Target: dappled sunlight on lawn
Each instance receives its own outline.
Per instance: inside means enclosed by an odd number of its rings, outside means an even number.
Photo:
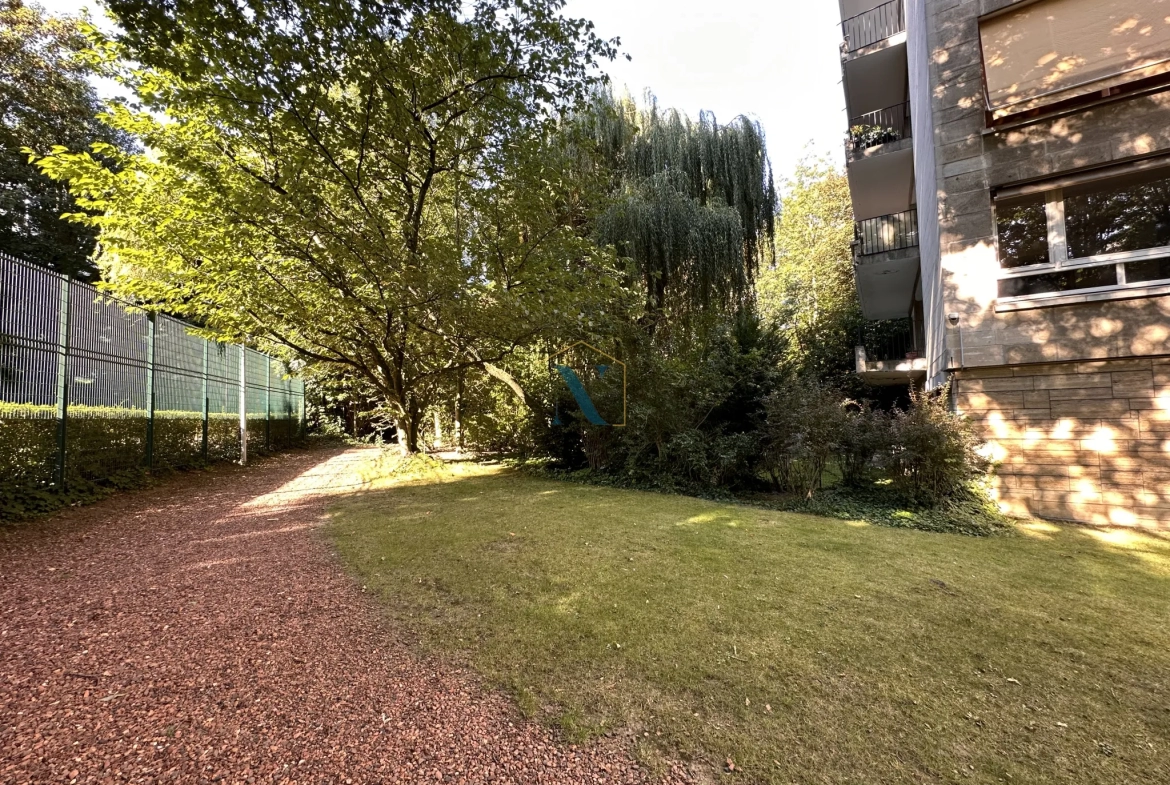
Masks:
[[[1157,782],[1158,751],[1134,746],[1116,773],[1117,757],[1082,759],[1104,739],[1118,749],[1127,737],[1155,738],[1159,731],[1170,640],[1161,620],[1169,613],[1170,539],[1135,532],[1023,520],[1006,536],[972,537],[881,526],[680,496],[558,482],[496,467],[473,467],[424,488],[421,482],[338,500],[328,532],[346,562],[420,644],[470,662],[540,718],[585,735],[642,726],[656,746],[766,767],[789,761],[792,774],[837,760],[843,748],[883,771],[909,756],[929,771],[961,763],[971,771],[1002,771],[1008,760],[1016,782]],[[870,781],[856,769],[832,781]]]
[[[1127,529],[1087,529],[1084,535],[1112,550],[1137,558],[1159,571],[1170,576],[1170,539],[1164,536]]]
[[[724,511],[714,511],[707,513],[699,514],[678,522],[676,526],[683,526],[717,524],[729,527],[739,527],[742,522],[740,519]]]
[[[1040,521],[1020,523],[1016,526],[1018,531],[1025,535],[1038,540],[1051,540],[1053,535],[1061,531],[1060,527],[1054,524]]]
[[[1063,524],[1034,520],[1018,522],[1015,526],[1016,531],[1030,539],[1043,542],[1052,547],[1068,548],[1086,546],[1103,553],[1137,560],[1142,566],[1156,575],[1170,576],[1170,539],[1167,535],[1125,527],[1097,527],[1075,524]]]

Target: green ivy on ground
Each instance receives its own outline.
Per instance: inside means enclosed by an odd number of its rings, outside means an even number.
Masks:
[[[869,488],[836,487],[816,492],[809,498],[785,497],[777,499],[749,499],[748,502],[772,509],[803,513],[845,520],[858,520],[877,525],[931,532],[951,533],[972,536],[989,536],[1010,533],[1010,520],[999,511],[984,489],[975,487],[953,498],[946,499],[933,506],[908,503],[901,495],[876,485]]]
[[[817,491],[809,498],[777,494],[736,494],[727,490],[685,483],[672,476],[656,477],[581,469],[573,471],[554,468],[547,460],[512,461],[515,467],[527,473],[546,478],[592,485],[673,494],[725,502],[729,501],[759,507],[892,527],[973,536],[991,536],[1007,534],[1011,531],[1010,520],[1000,512],[982,485],[974,484],[956,497],[943,500],[933,506],[908,501],[904,496],[881,484],[854,488],[838,486]]]

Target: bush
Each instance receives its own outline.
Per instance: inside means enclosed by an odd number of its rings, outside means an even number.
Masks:
[[[55,406],[0,403],[0,520],[19,519],[53,510],[64,504],[96,498],[113,489],[138,486],[146,481],[147,416],[142,409],[77,405],[70,407],[66,433],[65,490],[57,488],[58,432]],[[159,410],[155,412],[153,439],[153,467],[155,471],[190,468],[203,465],[201,412]],[[239,418],[235,413],[209,413],[207,461],[239,459]],[[263,416],[248,415],[249,448],[255,455],[263,451],[267,437],[274,448],[291,444],[300,439],[299,420],[274,417],[266,427]]]
[[[668,337],[631,334],[622,343],[622,360],[627,364],[626,427],[612,429],[587,426],[575,412],[573,399],[561,390],[559,413],[565,425],[551,427],[542,439],[541,449],[561,471],[587,467],[593,475],[606,474],[638,487],[685,488],[698,493],[715,487],[748,488],[758,485],[759,423],[765,395],[776,387],[783,345],[777,333],[749,316],[714,327],[702,342],[685,342],[669,354],[654,342],[668,342]],[[621,385],[591,389],[591,395],[602,411],[621,410]]]
[[[830,459],[840,451],[847,421],[842,399],[838,393],[811,380],[798,380],[773,393],[765,399],[765,418],[762,429],[761,465],[772,481],[777,490],[809,496],[820,487]]]
[[[988,470],[988,463],[978,452],[979,443],[969,422],[964,418],[950,411],[947,405],[949,386],[934,392],[911,391],[911,405],[907,410],[895,412],[891,425],[892,447],[885,456],[884,468],[895,489],[908,499],[931,504],[969,492],[970,484]]]
[[[878,457],[886,455],[892,449],[893,437],[891,418],[887,413],[874,409],[866,402],[847,401],[844,405],[846,410],[837,452],[838,465],[841,471],[843,484],[854,488],[866,484]]]

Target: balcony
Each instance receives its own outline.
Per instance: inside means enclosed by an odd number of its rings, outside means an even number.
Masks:
[[[890,1],[846,19],[842,23],[844,40],[841,48],[847,57],[871,48],[880,49],[878,45],[888,42],[893,38],[906,31],[906,21],[903,0],[890,0]]]
[[[918,230],[917,210],[913,208],[904,212],[876,217],[855,223],[855,242],[859,255],[866,256],[917,247],[919,243]]]
[[[911,110],[909,101],[897,104],[850,118],[846,144],[847,158],[852,161],[869,155],[900,150],[908,146],[912,135]]]
[[[914,323],[908,318],[865,324],[859,334],[855,350],[856,370],[865,382],[877,386],[911,384],[925,379],[928,363],[923,354],[917,335],[921,330],[915,330]]]
[[[855,222],[855,274],[863,315],[870,320],[899,319],[909,313],[918,277],[920,264],[917,210],[913,208],[902,212]]]

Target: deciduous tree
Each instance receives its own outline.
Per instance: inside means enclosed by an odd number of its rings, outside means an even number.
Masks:
[[[113,141],[113,134],[95,118],[102,107],[88,78],[90,66],[78,55],[87,45],[82,24],[78,19],[48,17],[40,6],[16,0],[0,0],[0,249],[73,276],[90,277],[95,270],[88,260],[94,246],[94,228],[61,220],[61,214],[77,210],[66,186],[43,175],[29,160],[26,148],[45,153],[55,144],[82,150],[96,140]]]
[[[853,361],[853,347],[861,317],[852,265],[853,214],[846,175],[824,159],[804,158],[788,182],[778,221],[776,263],[762,272],[757,286],[760,315],[778,326],[788,342],[786,362],[792,373],[840,384],[849,379]]]
[[[611,244],[630,265],[628,276],[642,293],[647,322],[652,329],[666,322],[692,322],[696,316],[733,312],[749,302],[758,265],[771,262],[776,198],[763,132],[759,124],[743,115],[722,126],[710,112],[701,112],[697,123],[676,110],[661,110],[650,93],[641,107],[629,98],[615,99],[607,87],[595,92],[592,104],[576,118],[592,140],[596,164],[606,176],[612,201],[597,219],[596,236],[601,243]]]
[[[401,444],[415,451],[423,413],[444,383],[464,368],[480,366],[507,382],[498,362],[539,337],[599,319],[619,293],[611,257],[574,229],[589,197],[554,132],[558,117],[598,81],[596,61],[613,54],[613,44],[595,38],[588,22],[561,17],[562,0],[407,0],[205,0],[176,4],[110,0],[109,6],[125,33],[98,46],[126,63],[120,77],[154,114],[115,109],[110,122],[142,139],[149,153],[119,157],[123,170],[109,173],[88,153],[57,151],[41,164],[52,177],[68,182],[82,205],[102,212],[80,220],[101,229],[101,263],[111,288],[146,305],[199,319],[220,337],[258,342],[354,375],[378,391],[399,422]],[[93,153],[116,155],[100,144]]]

